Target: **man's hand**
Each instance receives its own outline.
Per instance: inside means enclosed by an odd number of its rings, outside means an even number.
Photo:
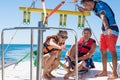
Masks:
[[[111,35],[112,31],[110,28],[108,29],[106,29],[106,33],[107,35]]]
[[[71,61],[75,61],[75,58],[74,57],[70,57],[71,59]]]
[[[84,8],[80,7],[78,7],[78,10],[81,12],[85,11]]]

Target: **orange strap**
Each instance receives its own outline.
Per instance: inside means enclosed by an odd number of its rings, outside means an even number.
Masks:
[[[54,48],[51,46],[47,46],[47,48],[45,47],[44,46],[43,51],[45,54],[52,50]]]
[[[51,52],[55,54],[56,54],[60,51],[62,50],[56,49],[55,49],[51,46],[47,46],[47,49],[45,46],[43,49],[44,54],[50,53]]]
[[[73,2],[67,2],[73,4],[74,4],[78,2],[78,0],[73,0]]]
[[[74,0],[74,4],[75,3],[79,0]]]
[[[64,4],[66,0],[64,0],[54,8],[46,17],[43,23],[44,24],[45,24],[47,19],[56,11]]]

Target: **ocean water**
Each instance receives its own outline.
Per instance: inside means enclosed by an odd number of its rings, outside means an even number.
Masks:
[[[21,60],[20,59],[28,53],[30,52],[30,45],[28,44],[9,44],[11,45],[5,44],[4,47],[5,53],[4,54],[5,58],[4,58],[7,63],[7,61],[14,62]],[[99,48],[99,46],[97,46],[96,51],[94,53],[93,58],[92,56],[93,60],[93,61],[97,62],[101,62],[101,54]],[[67,45],[66,48],[66,50],[63,50],[62,53],[61,60],[64,60],[66,52],[70,49],[71,45]],[[119,62],[120,60],[120,46],[116,46],[117,53],[118,57]],[[109,62],[113,61],[112,60],[111,56],[109,51],[107,51],[108,59]],[[34,45],[34,50],[38,49],[37,48],[37,45]],[[1,58],[1,44],[0,46],[0,60]],[[25,59],[23,60],[29,60],[29,56]]]

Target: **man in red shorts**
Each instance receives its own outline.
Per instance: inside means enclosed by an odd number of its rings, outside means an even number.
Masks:
[[[113,70],[111,77],[110,75],[110,80],[111,78],[113,79],[118,78],[117,69],[117,58],[116,47],[116,43],[118,38],[119,30],[115,20],[115,17],[113,12],[109,5],[104,2],[100,0],[81,0],[81,4],[85,7],[84,8],[80,7],[78,8],[80,12],[81,11],[93,11],[102,21],[102,25],[101,30],[102,28],[102,33],[100,37],[100,48],[102,55],[102,61],[103,67],[103,71],[96,75],[97,76],[107,76],[107,56],[106,51],[109,50],[112,56],[112,60]]]

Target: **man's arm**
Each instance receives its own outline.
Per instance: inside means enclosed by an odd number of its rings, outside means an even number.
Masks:
[[[88,10],[82,7],[78,6],[78,10],[81,12],[85,11],[89,11]]]
[[[83,56],[78,58],[78,60],[85,60],[91,57],[95,51],[96,47],[96,43],[93,43],[90,50],[87,54]]]
[[[108,21],[105,15],[104,10],[102,13],[101,11],[100,17],[104,26],[105,30],[107,30],[109,28]]]
[[[110,35],[112,31],[109,27],[107,18],[106,17],[104,12],[101,12],[100,17],[104,26],[105,30],[108,36],[109,35]]]

